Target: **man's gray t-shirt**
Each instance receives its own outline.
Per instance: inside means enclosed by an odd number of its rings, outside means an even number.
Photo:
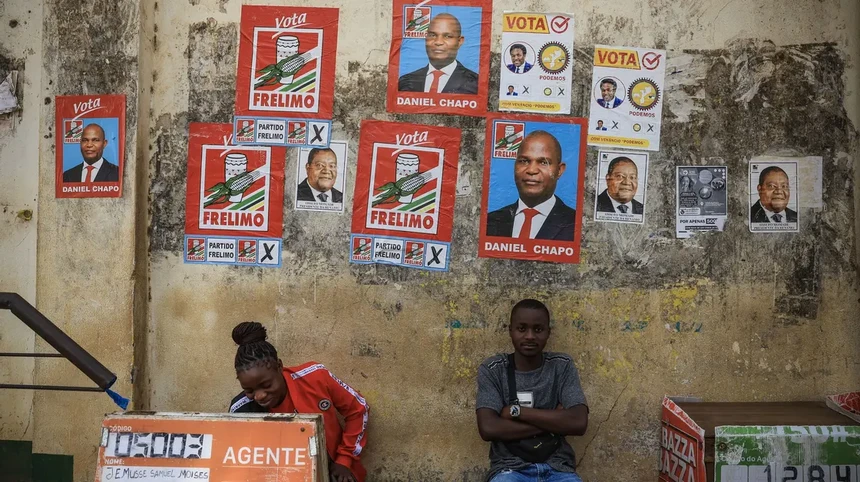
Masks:
[[[516,371],[515,375],[518,398],[521,406],[542,409],[554,409],[561,405],[566,409],[578,405],[587,405],[581,386],[577,369],[571,357],[563,353],[551,352],[543,352],[543,364],[538,369],[526,372]],[[486,359],[478,368],[476,409],[487,408],[499,413],[509,402],[507,371],[507,355],[500,354]],[[490,480],[503,469],[520,470],[532,464],[510,453],[502,441],[492,441],[490,448],[490,469],[485,480]],[[564,439],[562,445],[546,462],[558,472],[575,472],[575,455],[571,446]]]

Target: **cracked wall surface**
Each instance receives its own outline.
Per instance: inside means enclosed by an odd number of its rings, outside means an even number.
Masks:
[[[553,312],[554,328],[548,349],[569,352],[577,362],[591,410],[588,433],[572,439],[584,480],[650,481],[656,479],[660,400],[665,394],[695,396],[711,401],[809,400],[856,387],[860,378],[858,312],[857,181],[860,35],[860,5],[851,0],[796,0],[791,7],[814,15],[786,15],[784,1],[649,0],[645,2],[494,1],[492,73],[499,68],[500,11],[516,9],[572,12],[576,23],[572,113],[586,116],[593,44],[650,46],[668,49],[662,150],[651,157],[646,222],[641,227],[592,221],[596,149],[588,150],[581,264],[575,266],[476,258],[483,161],[484,121],[472,117],[387,114],[384,103],[391,21],[391,4],[303,0],[297,4],[341,7],[334,112],[334,139],[349,141],[345,215],[294,211],[296,149],[287,150],[283,267],[275,269],[183,265],[181,257],[189,122],[229,122],[232,114],[240,5],[237,0],[135,1],[75,3],[62,0],[46,4],[42,19],[40,97],[83,92],[124,92],[129,98],[127,194],[120,200],[61,202],[53,199],[52,105],[40,104],[37,304],[118,374],[127,393],[134,373],[136,408],[164,411],[224,411],[239,388],[232,370],[231,328],[240,320],[261,320],[288,365],[316,359],[363,393],[372,408],[366,461],[371,481],[479,481],[488,465],[488,445],[479,439],[474,419],[475,371],[482,358],[511,349],[505,325],[511,305],[523,297],[543,298]],[[369,118],[451,126],[462,129],[460,194],[456,200],[450,273],[432,273],[393,267],[349,265],[346,257],[360,120]],[[803,208],[798,234],[751,235],[745,223],[747,161],[768,154],[822,157],[822,208]],[[77,480],[92,480],[95,429],[111,404],[85,396],[37,395],[34,405],[35,444],[46,451],[75,454]],[[728,165],[730,216],[725,232],[678,241],[674,236],[674,166],[690,163]],[[72,258],[97,239],[114,260],[71,271]],[[78,375],[38,366],[36,379],[49,382]],[[111,299],[93,301],[87,287],[111,292]],[[491,108],[497,100],[498,73],[490,78]],[[0,139],[0,165],[11,162]]]
[[[510,349],[505,325],[511,304],[524,296],[546,299],[555,317],[550,349],[570,352],[577,361],[591,408],[589,432],[573,441],[585,480],[655,480],[659,403],[664,394],[691,395],[714,401],[815,399],[851,387],[860,374],[860,365],[849,356],[859,349],[855,229],[854,160],[857,156],[855,45],[847,32],[857,28],[846,5],[833,1],[801,3],[846,19],[843,27],[776,15],[777,2],[658,1],[599,3],[496,1],[492,69],[498,70],[499,10],[516,8],[573,11],[577,22],[573,114],[586,116],[592,48],[595,43],[649,45],[669,49],[662,150],[652,155],[646,222],[642,227],[584,221],[580,266],[476,259],[484,135],[483,120],[465,117],[388,114],[384,105],[391,12],[388,4],[355,8],[342,2],[333,138],[350,141],[347,194],[351,192],[361,119],[370,118],[451,126],[462,129],[461,185],[469,179],[469,194],[456,197],[451,273],[430,273],[393,267],[348,265],[346,245],[351,217],[293,211],[296,151],[287,154],[283,268],[276,270],[187,266],[181,263],[187,123],[198,119],[229,123],[236,51],[211,48],[236,37],[238,6],[228,1],[225,13],[204,0],[191,6],[163,7],[157,18],[160,44],[185,58],[162,62],[157,75],[181,80],[158,91],[151,132],[153,146],[152,288],[149,409],[220,410],[237,387],[230,374],[230,328],[240,320],[264,321],[287,364],[316,359],[362,391],[372,408],[367,465],[374,481],[478,481],[487,465],[487,446],[478,436],[474,420],[475,368],[484,357]],[[747,160],[772,153],[823,157],[824,209],[804,209],[800,234],[752,236],[745,223]],[[682,241],[674,238],[674,166],[712,162],[730,167],[730,217],[725,233]],[[589,150],[585,212],[593,212],[596,150]],[[496,102],[498,74],[490,76],[491,107]],[[175,350],[164,347],[197,345],[203,336],[206,349]],[[204,374],[182,370],[190,359]],[[178,8],[190,13],[175,21]]]
[[[33,1],[26,4],[0,0],[0,30],[3,39],[0,43],[0,83],[11,72],[17,73],[16,92],[20,109],[0,116],[0,219],[0,263],[4,267],[0,271],[0,292],[16,292],[33,304],[36,296],[36,244],[37,232],[38,158],[40,106],[43,101],[40,91],[41,73],[41,46],[31,40],[41,38],[42,1]],[[33,437],[33,392],[26,390],[0,390],[0,439],[29,440]],[[8,311],[2,310],[0,314],[0,352],[33,352],[35,342],[34,333]],[[0,358],[0,383],[19,384],[33,384],[35,360],[25,358]]]
[[[133,0],[102,0],[84,3],[65,0],[55,0],[44,4],[42,19],[41,95],[46,99],[40,106],[38,169],[38,232],[36,270],[36,308],[118,376],[113,389],[126,396],[132,396],[134,279],[144,273],[136,270],[135,256],[136,242],[136,132],[140,111],[138,105],[138,62],[140,43],[140,2]],[[101,93],[126,95],[126,134],[123,196],[119,198],[89,199],[55,199],[55,113],[54,96]],[[93,480],[98,448],[100,419],[117,408],[104,393],[36,391],[33,404],[33,449],[39,453],[74,455],[75,480]],[[39,359],[36,363],[35,382],[41,385],[94,386],[93,382],[65,360]],[[36,351],[54,351],[44,341],[36,339]]]

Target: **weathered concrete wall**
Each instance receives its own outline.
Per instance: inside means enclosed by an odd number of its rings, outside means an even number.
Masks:
[[[724,401],[817,399],[828,393],[856,387],[860,366],[851,357],[860,350],[855,242],[854,161],[857,156],[857,9],[850,1],[792,1],[791,10],[815,15],[785,15],[785,2],[629,1],[609,2],[494,1],[496,12],[516,8],[571,11],[578,21],[574,113],[585,115],[593,43],[651,45],[671,50],[662,151],[652,156],[647,223],[643,227],[600,224],[585,218],[582,265],[572,266],[476,259],[484,133],[482,120],[439,116],[395,116],[385,113],[384,96],[391,13],[389,3],[323,2],[341,7],[334,137],[349,140],[353,163],[360,119],[371,117],[456,126],[463,129],[462,166],[474,189],[457,199],[451,274],[435,274],[385,267],[349,266],[346,246],[350,217],[299,212],[286,200],[284,268],[275,270],[186,266],[181,263],[187,123],[231,121],[239,3],[201,0],[160,5],[154,23],[159,28],[154,67],[157,78],[152,108],[151,305],[145,407],[158,410],[221,410],[238,388],[232,376],[230,330],[238,320],[257,319],[266,323],[286,363],[319,360],[363,392],[373,408],[367,463],[374,481],[478,480],[487,463],[487,445],[478,439],[473,412],[475,368],[482,358],[510,348],[504,324],[511,304],[526,295],[547,300],[556,318],[551,348],[575,355],[591,407],[590,430],[574,442],[586,480],[654,480],[658,449],[658,406],[663,394],[683,394]],[[745,224],[747,158],[773,152],[823,156],[825,210],[804,209],[800,234],[753,236]],[[672,205],[674,165],[706,162],[713,157],[731,167],[731,216],[726,233],[683,241],[674,239]],[[296,152],[288,152],[286,197],[293,195]],[[587,187],[585,213],[593,211],[594,186]],[[590,150],[587,179],[593,180],[596,151]],[[496,13],[494,29],[496,53],[501,19]]]
[[[800,400],[855,388],[860,376],[858,314],[858,136],[860,116],[860,7],[855,0],[738,1],[666,0],[599,2],[495,0],[494,67],[498,66],[499,11],[516,8],[569,11],[577,18],[574,114],[586,115],[590,51],[595,43],[655,46],[671,50],[662,152],[652,155],[647,223],[640,227],[595,223],[585,216],[582,265],[574,266],[476,259],[484,133],[482,120],[441,116],[395,116],[385,113],[384,95],[391,22],[390,2],[298,1],[292,3],[341,7],[334,137],[351,142],[347,185],[352,186],[360,120],[368,117],[457,126],[463,130],[463,178],[471,180],[471,194],[457,198],[451,273],[445,274],[347,264],[348,216],[296,213],[286,200],[284,266],[279,270],[189,266],[181,262],[188,122],[229,122],[232,112],[240,3],[228,0],[52,2],[32,21],[42,26],[30,58],[42,65],[39,99],[74,93],[126,93],[128,101],[125,195],[119,200],[54,200],[53,104],[39,101],[37,306],[119,375],[118,390],[128,395],[133,372],[138,409],[222,411],[238,387],[232,375],[230,330],[237,321],[255,319],[265,322],[286,363],[319,360],[364,393],[373,408],[366,460],[374,481],[477,481],[487,465],[487,445],[478,438],[473,412],[475,368],[482,358],[510,348],[504,326],[511,303],[525,296],[545,298],[556,316],[551,348],[575,355],[591,407],[590,430],[574,441],[585,480],[654,481],[658,447],[658,406],[663,394],[694,395],[710,400]],[[800,234],[751,235],[744,223],[747,158],[775,152],[823,157],[824,209],[804,209]],[[92,480],[98,422],[112,406],[105,396],[40,393],[32,404],[36,450],[75,455],[76,481]],[[674,239],[671,205],[674,165],[709,162],[714,157],[731,168],[731,217],[725,233],[682,241]],[[53,361],[36,364],[37,383],[87,383],[73,368]],[[0,166],[18,165],[9,145],[33,135],[19,130],[15,142],[0,139]],[[295,187],[295,151],[288,151],[287,198]],[[596,151],[590,149],[587,179],[594,179]],[[588,185],[584,212],[591,212],[595,187]],[[20,285],[33,277],[24,272],[12,279]]]
[[[139,2],[135,0],[102,0],[84,3],[67,0],[54,0],[44,5],[42,46],[43,78],[39,162],[39,198],[37,280],[37,308],[117,375],[116,390],[127,396],[131,395],[133,305],[135,276],[146,274],[135,272],[136,158],[138,111],[138,56],[140,36]],[[127,99],[125,166],[123,197],[118,199],[56,199],[54,187],[55,152],[54,145],[54,95],[124,93]],[[90,393],[36,392],[34,404],[34,451],[74,455],[75,480],[93,480],[101,418],[117,408],[105,394]],[[92,386],[92,382],[66,361],[47,360],[36,363],[36,382],[42,384],[83,385]],[[37,348],[45,349],[45,342],[37,341]]]
[[[41,44],[32,40],[41,38],[42,1],[25,2],[0,1],[0,30],[3,39],[0,43],[0,83],[9,71],[18,70],[17,93],[22,108],[16,112],[0,116],[0,219],[0,292],[17,292],[30,302],[35,304],[36,292],[36,202],[38,190],[38,156],[40,112]],[[25,390],[0,390],[0,439],[31,439],[33,433],[32,416],[33,393]],[[6,310],[0,313],[0,352],[32,352],[34,348],[34,333]],[[23,358],[0,358],[0,383],[33,384],[34,360]]]

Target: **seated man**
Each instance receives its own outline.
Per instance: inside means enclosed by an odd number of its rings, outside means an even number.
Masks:
[[[515,353],[508,355],[496,355],[485,360],[479,367],[476,409],[479,432],[483,440],[491,442],[490,455],[490,469],[485,480],[489,482],[582,482],[575,472],[575,455],[572,448],[563,437],[570,435],[583,435],[587,429],[588,409],[577,371],[572,358],[566,354],[543,351],[550,334],[550,316],[547,307],[538,300],[526,299],[517,303],[512,309],[509,330]],[[511,391],[509,382],[512,378],[516,387]]]

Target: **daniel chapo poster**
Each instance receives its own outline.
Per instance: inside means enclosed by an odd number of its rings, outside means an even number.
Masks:
[[[552,118],[543,116],[494,114],[488,118],[486,137],[486,161],[484,170],[482,206],[479,243],[479,257],[486,257],[570,263],[579,263],[583,206],[587,120],[580,118]]]
[[[393,25],[389,64],[387,106],[388,112],[454,114],[480,116],[487,111],[490,58],[491,0],[393,0]]]
[[[56,128],[57,136],[55,181],[57,198],[109,197],[121,197],[124,164],[126,99],[124,95],[87,95],[83,96],[57,96],[55,100],[56,110]]]
[[[453,225],[453,214],[461,131],[453,128],[367,120],[362,122],[354,194],[352,225],[350,241],[350,262],[362,264],[381,263],[430,270],[445,271],[449,269],[450,247]]]
[[[184,257],[186,263],[250,265],[269,267],[280,267],[283,214],[285,148],[235,145],[232,139],[232,126],[228,124],[190,123],[189,132]]]

